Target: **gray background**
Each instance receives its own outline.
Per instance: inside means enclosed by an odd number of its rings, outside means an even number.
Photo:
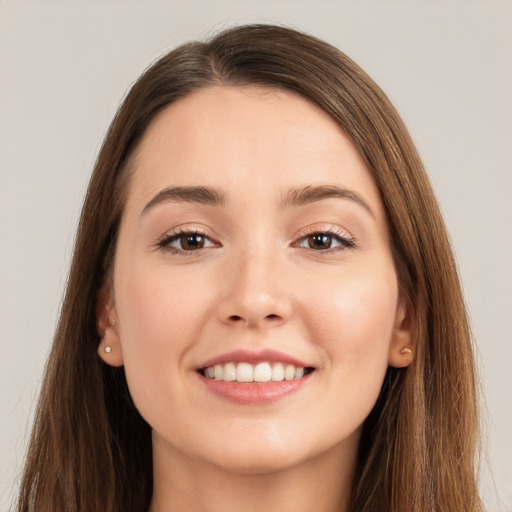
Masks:
[[[482,466],[482,493],[490,511],[512,511],[512,209],[512,1],[368,1],[288,0],[160,1],[0,1],[0,510],[6,510],[15,492],[39,384],[61,301],[77,219],[86,184],[106,128],[127,88],[153,59],[177,44],[237,23],[263,21],[284,23],[306,30],[333,43],[359,63],[385,90],[406,121],[434,183],[456,250],[476,337],[483,394],[482,404],[484,435]]]

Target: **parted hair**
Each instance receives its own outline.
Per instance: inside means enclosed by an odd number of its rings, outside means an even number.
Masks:
[[[377,184],[385,210],[400,289],[412,307],[415,345],[415,361],[406,369],[389,368],[378,400],[363,426],[351,499],[351,512],[482,512],[476,478],[478,437],[477,398],[471,335],[455,262],[441,214],[423,165],[404,124],[382,90],[347,56],[327,43],[293,29],[270,25],[252,25],[230,28],[203,42],[191,42],[171,51],[147,69],[129,91],[112,122],[96,162],[82,210],[67,287],[42,386],[20,489],[17,511],[56,512],[147,512],[152,492],[151,429],[133,405],[123,369],[105,365],[98,356],[97,302],[102,285],[108,280],[115,253],[117,236],[133,165],[131,159],[154,116],[170,104],[202,88],[213,86],[257,86],[293,91],[324,110],[354,143]]]

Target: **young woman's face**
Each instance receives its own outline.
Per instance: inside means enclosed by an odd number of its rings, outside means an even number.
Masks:
[[[150,126],[139,148],[120,230],[114,268],[113,289],[106,309],[117,327],[107,329],[106,340],[114,350],[101,356],[109,363],[124,363],[130,391],[140,412],[154,430],[154,449],[187,460],[194,460],[237,471],[258,472],[290,467],[318,457],[356,453],[361,425],[376,402],[388,364],[401,365],[399,351],[408,341],[383,208],[372,177],[351,142],[325,113],[293,93],[256,88],[212,87],[193,94],[165,109]]]

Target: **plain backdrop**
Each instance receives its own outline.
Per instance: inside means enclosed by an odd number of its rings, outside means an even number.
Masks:
[[[181,42],[204,37],[226,26],[255,21],[283,23],[305,30],[334,44],[354,59],[378,82],[400,111],[428,168],[452,237],[473,322],[482,381],[484,430],[482,492],[490,512],[512,512],[512,71],[512,1],[409,1],[246,0],[202,1],[43,1],[0,1],[0,511],[7,510],[16,491],[38,388],[52,337],[66,278],[78,215],[90,172],[108,125],[128,87],[151,61]]]

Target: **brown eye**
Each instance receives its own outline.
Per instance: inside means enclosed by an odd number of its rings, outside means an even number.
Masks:
[[[187,252],[191,252],[198,251],[204,248],[216,247],[217,244],[208,237],[199,232],[191,231],[181,231],[179,232],[165,237],[157,244],[160,248],[169,250],[176,254]]]
[[[186,251],[195,250],[203,248],[205,245],[205,237],[197,233],[193,233],[191,234],[185,234],[180,237],[179,241],[182,249]]]
[[[322,250],[329,249],[332,245],[333,239],[332,235],[330,235],[323,233],[315,233],[307,237],[307,244],[309,248]]]
[[[346,249],[351,249],[356,247],[356,243],[353,238],[341,233],[325,231],[323,232],[315,232],[305,236],[297,241],[294,245],[297,247],[308,249],[321,253],[321,252],[328,253],[338,251],[342,251]]]

